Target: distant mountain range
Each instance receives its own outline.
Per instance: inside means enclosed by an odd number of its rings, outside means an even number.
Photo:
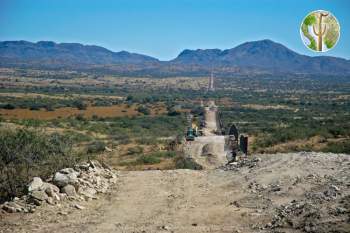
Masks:
[[[215,49],[211,49],[183,50],[175,59],[168,61],[159,61],[158,59],[148,56],[124,51],[118,52],[113,52],[102,47],[91,45],[84,45],[77,43],[56,43],[48,41],[42,41],[35,43],[24,41],[8,41],[0,42],[0,67],[17,67],[51,69],[69,69],[113,73],[121,75],[148,75],[152,76],[191,75],[206,75],[212,71],[219,75],[256,74],[280,74],[284,73],[299,74],[319,74],[342,75],[350,75],[350,60],[335,57],[323,56],[312,57],[299,54],[289,49],[283,45],[269,40],[259,40],[261,41],[246,42],[234,48],[225,50]]]

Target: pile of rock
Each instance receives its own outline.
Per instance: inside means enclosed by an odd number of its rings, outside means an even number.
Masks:
[[[223,170],[228,171],[238,171],[242,168],[245,167],[252,168],[258,165],[258,161],[259,163],[261,160],[260,158],[256,157],[249,158],[245,157],[244,158],[240,158],[238,161],[232,162],[222,167]]]
[[[288,204],[283,205],[277,209],[277,214],[273,218],[272,222],[267,225],[268,228],[282,228],[287,226],[291,227],[295,229],[301,229],[305,232],[314,232],[316,224],[315,220],[320,218],[320,213],[317,207],[310,203],[303,201],[298,201],[294,200]]]
[[[92,160],[87,163],[79,164],[72,168],[66,168],[56,172],[52,178],[45,182],[40,177],[34,177],[32,181],[29,183],[27,188],[28,194],[19,198],[14,198],[11,202],[6,202],[2,205],[0,205],[0,209],[1,209],[9,213],[20,212],[26,212],[24,213],[34,212],[37,207],[44,204],[55,205],[61,201],[66,200],[86,200],[86,201],[97,198],[95,194],[102,193],[106,193],[112,184],[114,184],[117,180],[117,176],[109,167],[104,164],[101,165],[98,161]]]
[[[342,193],[339,187],[333,184],[329,184],[320,189],[324,191],[311,192],[307,193],[304,199],[300,200],[294,200],[287,204],[281,205],[276,208],[272,221],[265,226],[264,229],[298,229],[304,232],[348,232],[344,229],[348,229],[348,220],[350,216],[350,207],[349,203],[350,197],[348,190]],[[343,194],[347,192],[347,196]]]

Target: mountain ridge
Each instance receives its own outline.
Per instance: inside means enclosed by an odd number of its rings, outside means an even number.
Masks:
[[[271,74],[284,73],[350,75],[350,60],[329,56],[317,56],[313,57],[300,54],[292,50],[281,44],[268,39],[264,40],[252,41],[243,43],[230,49],[198,49],[194,50],[186,49],[181,52],[176,58],[168,61],[162,61],[153,57],[136,53],[131,53],[126,51],[114,52],[103,47],[94,45],[85,45],[78,43],[57,43],[50,41],[39,41],[35,43],[26,41],[6,41],[0,42],[0,67],[19,67],[42,68],[54,69],[59,68],[106,71],[118,74],[129,75],[204,75],[212,71],[224,75],[244,74],[255,73],[267,73]]]

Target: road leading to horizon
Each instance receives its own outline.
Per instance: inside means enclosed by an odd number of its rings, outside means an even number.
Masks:
[[[214,169],[227,163],[227,159],[225,149],[225,136],[216,134],[217,131],[221,131],[219,129],[217,117],[217,107],[214,101],[209,101],[208,106],[204,110],[205,127],[203,129],[203,136],[196,137],[194,141],[190,141],[186,142],[184,149],[185,156],[192,158],[195,162],[199,164],[205,169]]]

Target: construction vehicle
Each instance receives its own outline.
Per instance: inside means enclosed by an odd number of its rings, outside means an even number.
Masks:
[[[192,126],[194,136],[197,137],[199,136],[199,130],[197,125],[195,121],[193,121],[192,124],[191,128]]]
[[[195,135],[192,127],[188,127],[186,134],[186,141],[194,141],[195,137]]]

